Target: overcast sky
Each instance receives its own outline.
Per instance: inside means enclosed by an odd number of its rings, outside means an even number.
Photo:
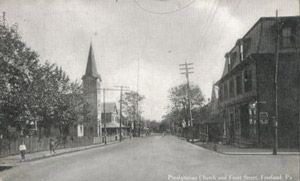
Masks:
[[[194,63],[195,73],[190,76],[191,81],[202,89],[206,99],[210,97],[213,82],[219,79],[223,70],[225,53],[231,49],[238,38],[242,37],[254,24],[261,17],[274,16],[277,8],[280,16],[292,16],[299,15],[299,0],[154,0],[50,0],[46,1],[40,0],[0,0],[0,12],[5,11],[8,23],[12,24],[17,23],[24,42],[39,54],[42,61],[47,60],[60,66],[65,70],[72,80],[80,80],[85,71],[90,43],[92,42],[98,70],[102,77],[102,87],[113,87],[117,85],[129,86],[133,90],[137,90],[138,59],[140,64],[139,92],[147,97],[142,106],[144,118],[160,120],[162,115],[166,112],[165,108],[168,104],[168,90],[173,86],[179,85],[185,81],[185,77],[180,74],[178,65],[186,61]],[[109,100],[119,100],[119,94],[110,93]]]

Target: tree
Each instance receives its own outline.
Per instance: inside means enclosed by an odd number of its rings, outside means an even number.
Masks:
[[[76,82],[71,82],[69,78],[62,68],[48,62],[41,64],[37,53],[28,48],[24,42],[22,42],[18,32],[18,26],[14,25],[9,28],[5,23],[0,21],[0,107],[0,135],[9,137],[10,133],[8,128],[15,127],[19,133],[28,134],[29,123],[33,122],[37,125],[41,138],[43,129],[46,136],[50,135],[50,128],[54,126],[59,128],[62,135],[66,135],[70,125],[84,122],[83,117],[83,113],[88,120],[89,114],[83,94],[81,85]],[[85,122],[89,125],[89,121]]]
[[[141,103],[145,98],[144,96],[139,94],[136,92],[125,92],[123,101],[122,106],[123,104],[123,112],[126,117],[130,120],[135,120],[135,119],[137,115],[137,105]],[[138,115],[140,115],[142,111],[140,110],[142,109],[138,109]]]
[[[181,108],[186,106],[187,104],[188,99],[187,96],[187,85],[185,84],[181,84],[181,85],[174,87],[169,90],[169,99],[171,102],[171,107],[174,108]],[[190,97],[191,109],[194,109],[202,106],[204,102],[205,99],[199,86],[192,84],[189,85],[190,89],[189,91]]]
[[[126,124],[134,123],[134,129],[136,133],[137,129],[136,131],[137,126],[137,123],[138,119],[141,123],[142,119],[141,114],[142,112],[139,106],[139,109],[138,106],[145,98],[145,96],[141,95],[136,92],[126,92],[124,95],[123,103],[122,104],[123,108],[122,115],[124,112],[124,114],[129,121],[130,122]]]
[[[0,110],[1,114],[0,125],[0,130],[3,135],[9,135],[7,128],[11,127],[15,127],[19,130],[26,125],[25,119],[30,116],[28,108],[28,90],[33,80],[32,76],[38,66],[39,61],[37,53],[31,50],[22,42],[20,37],[17,31],[19,26],[15,25],[8,27],[2,22],[0,22],[0,86],[1,90],[0,95]]]
[[[169,124],[173,124],[175,126],[180,127],[182,126],[182,122],[183,120],[187,121],[188,109],[187,87],[187,85],[185,84],[181,84],[181,85],[174,87],[169,90],[169,99],[171,104],[168,107],[168,111],[166,115],[164,116],[164,120],[170,122]],[[190,95],[191,111],[194,112],[203,106],[205,99],[199,86],[192,84],[189,85],[190,89],[189,91]]]

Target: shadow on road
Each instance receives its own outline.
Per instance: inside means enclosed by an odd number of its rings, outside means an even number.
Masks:
[[[13,167],[11,166],[0,166],[0,172],[1,172],[5,170],[11,169]]]

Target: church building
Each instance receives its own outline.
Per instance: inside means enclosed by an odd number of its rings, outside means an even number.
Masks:
[[[94,137],[94,142],[99,142],[99,139],[100,141],[102,136],[101,119],[101,111],[100,92],[101,76],[99,75],[97,71],[95,59],[92,44],[90,46],[87,64],[85,74],[82,78],[83,84],[83,92],[87,102],[88,106],[87,106],[90,112],[90,116],[86,117],[86,119],[92,119],[90,120],[89,120],[92,124],[93,125],[86,130],[86,134]]]

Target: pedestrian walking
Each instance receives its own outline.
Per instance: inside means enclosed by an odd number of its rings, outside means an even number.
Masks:
[[[23,140],[22,142],[19,146],[19,150],[21,155],[21,161],[24,161],[25,159],[26,150],[26,146]]]
[[[50,138],[50,141],[49,145],[50,149],[50,153],[56,153],[55,150],[55,143],[54,139]]]

